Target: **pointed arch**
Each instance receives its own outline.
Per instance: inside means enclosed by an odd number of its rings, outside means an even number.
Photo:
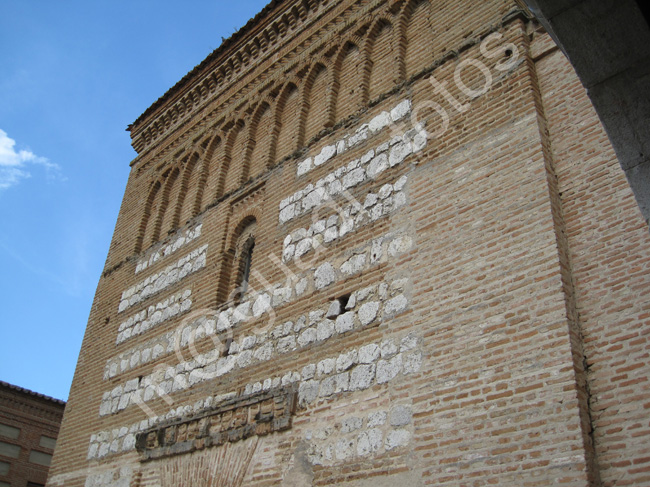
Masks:
[[[224,257],[224,265],[219,280],[217,291],[217,304],[222,304],[232,299],[236,302],[241,301],[249,286],[248,278],[251,274],[254,262],[253,255],[257,229],[257,219],[252,215],[247,215],[238,224],[230,236]],[[247,283],[242,283],[245,278]]]
[[[254,178],[264,172],[271,164],[270,159],[273,134],[274,129],[273,118],[273,114],[270,101],[265,100],[258,105],[253,113],[251,121],[251,130],[249,154],[246,166],[246,172],[243,179]]]
[[[434,60],[433,47],[436,38],[433,20],[432,3],[428,0],[409,0],[404,6],[400,15],[400,58],[402,63],[401,70],[406,80],[432,64]]]
[[[274,126],[274,136],[271,143],[271,154],[270,159],[274,162],[282,159],[292,153],[298,148],[300,127],[299,121],[300,115],[300,97],[297,85],[293,82],[288,82],[282,89],[279,95],[275,110],[273,128]]]
[[[156,180],[150,187],[147,198],[145,202],[144,209],[140,224],[136,238],[136,243],[134,251],[136,254],[141,252],[143,250],[145,239],[150,243],[152,231],[153,223],[151,216],[156,213],[160,191],[162,184],[160,180]]]
[[[391,90],[399,81],[397,63],[398,52],[396,48],[396,31],[389,19],[381,18],[375,21],[368,32],[364,48],[364,71],[367,81],[364,85],[368,87],[364,97],[366,103]]]
[[[311,69],[305,81],[302,95],[300,125],[301,129],[299,132],[300,136],[299,145],[302,146],[319,133],[322,129],[331,124],[331,116],[328,102],[330,99],[328,69],[326,63],[322,61],[315,64]]]
[[[216,191],[216,198],[220,198],[225,194],[235,189],[239,186],[239,180],[237,168],[239,164],[243,164],[243,159],[247,141],[247,136],[245,130],[246,126],[244,120],[239,120],[231,124],[228,124],[228,130],[224,137],[225,141],[222,159],[217,180]]]
[[[165,183],[163,187],[161,203],[159,207],[153,234],[153,242],[158,241],[163,236],[174,229],[172,221],[174,210],[170,208],[169,200],[173,200],[178,193],[178,187],[180,184],[180,169],[177,165],[168,171]]]
[[[197,214],[211,203],[217,194],[218,179],[220,174],[223,158],[223,149],[222,136],[218,133],[212,138],[204,155],[201,170],[198,188],[194,205],[194,214]]]
[[[193,152],[186,160],[183,169],[177,202],[175,208],[175,212],[172,221],[172,227],[177,228],[180,224],[184,224],[190,219],[195,216],[195,204],[197,192],[200,190],[199,185],[200,174],[198,169],[200,157],[198,152]]]
[[[348,40],[343,46],[337,54],[334,65],[333,73],[332,92],[334,97],[333,106],[334,121],[339,121],[344,119],[355,113],[360,109],[362,101],[362,88],[361,84],[362,76],[362,55],[357,43]]]

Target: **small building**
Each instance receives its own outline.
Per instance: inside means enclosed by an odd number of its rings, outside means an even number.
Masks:
[[[36,487],[45,485],[66,402],[1,381],[0,382],[0,487]]]

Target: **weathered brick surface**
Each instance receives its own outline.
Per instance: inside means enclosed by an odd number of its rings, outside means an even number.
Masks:
[[[138,151],[87,329],[49,485],[395,485],[647,485],[646,352],[648,232],[600,124],[573,71],[547,35],[513,1],[342,1],[274,2],[226,47],[217,51],[136,121],[130,131]],[[240,289],[251,247],[249,288]],[[296,391],[294,406],[286,410],[286,390]]]

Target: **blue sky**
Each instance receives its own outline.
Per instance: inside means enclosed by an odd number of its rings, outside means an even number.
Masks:
[[[129,172],[129,163],[135,156],[126,127],[167,90],[266,4],[267,0],[228,2],[219,0],[182,2],[165,0],[0,0],[0,379],[61,399],[67,398],[92,301],[106,257]]]

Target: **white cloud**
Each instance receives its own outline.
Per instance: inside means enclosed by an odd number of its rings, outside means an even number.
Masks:
[[[45,168],[48,179],[62,179],[60,173],[60,166],[54,163],[50,162],[47,158],[38,156],[28,150],[22,150],[16,151],[15,147],[16,142],[7,135],[7,133],[0,129],[0,191],[8,188],[17,184],[23,179],[32,177],[28,169],[29,165],[39,165]]]

